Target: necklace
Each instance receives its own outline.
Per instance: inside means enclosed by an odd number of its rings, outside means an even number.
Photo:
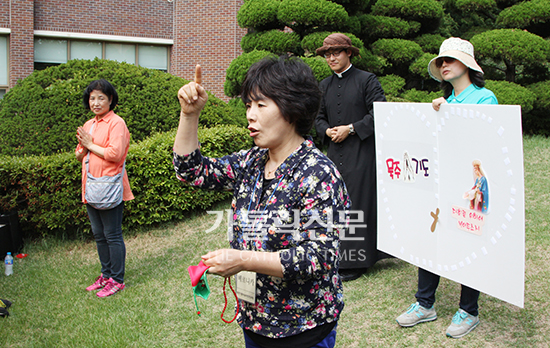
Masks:
[[[273,170],[268,170],[267,167],[268,167],[268,163],[270,163],[270,158],[269,155],[265,166],[264,169],[266,172],[268,177],[270,177],[273,173],[274,175],[274,173],[278,167],[277,163],[276,165],[275,163],[275,168],[271,169]]]

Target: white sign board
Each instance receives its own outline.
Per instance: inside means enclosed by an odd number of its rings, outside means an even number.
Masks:
[[[443,104],[437,113],[429,103],[378,103],[374,104],[377,161],[378,197],[378,249],[434,273],[523,308],[524,300],[525,234],[522,126],[520,106]]]

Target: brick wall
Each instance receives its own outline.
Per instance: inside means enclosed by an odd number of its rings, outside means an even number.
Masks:
[[[9,22],[9,1],[3,0],[1,1],[0,2],[0,28],[8,28],[10,27]]]
[[[225,80],[225,72],[231,61],[242,53],[239,40],[246,34],[246,30],[239,28],[236,22],[236,15],[244,0],[172,0],[108,0],[0,0],[0,27],[9,27],[11,14],[10,54],[10,87],[19,79],[28,76],[33,70],[33,30],[155,38],[170,39],[175,40],[171,50],[171,64],[169,73],[188,79],[193,79],[195,64],[201,64],[203,68],[203,83],[206,88],[220,98],[228,100],[223,93],[223,84]]]
[[[174,5],[166,0],[92,0],[34,0],[34,7],[35,18],[34,22],[35,30],[66,31],[78,33],[90,33],[99,34],[172,39],[173,7]]]
[[[171,68],[172,74],[188,79],[193,79],[196,63],[202,66],[204,87],[218,97],[227,100],[223,92],[223,85],[226,70],[232,60],[241,54],[240,41],[246,30],[240,28],[236,22],[236,16],[239,8],[243,4],[243,0],[231,0],[227,1],[213,0],[193,0],[187,1],[175,0],[175,22],[174,44],[171,59],[173,63]]]
[[[33,23],[33,0],[11,0],[10,26],[11,30],[9,48],[9,58],[10,62],[9,67],[9,81],[10,86],[14,86],[18,79],[22,79],[32,73],[34,69],[34,65],[33,58],[34,54]]]

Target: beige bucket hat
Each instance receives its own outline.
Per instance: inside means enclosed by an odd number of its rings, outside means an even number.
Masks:
[[[479,72],[483,74],[483,71],[474,58],[474,47],[469,41],[461,39],[457,37],[452,37],[445,40],[441,45],[439,55],[431,60],[428,65],[428,72],[432,78],[440,82],[442,81],[442,77],[438,67],[436,67],[436,60],[441,57],[450,57],[458,60],[471,69]]]

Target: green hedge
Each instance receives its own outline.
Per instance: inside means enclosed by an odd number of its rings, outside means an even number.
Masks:
[[[424,53],[420,45],[413,41],[402,39],[378,39],[373,45],[373,52],[378,55],[385,57],[393,63],[400,64],[409,64]]]
[[[437,25],[444,14],[443,6],[441,2],[436,0],[379,0],[372,6],[372,14],[377,15],[402,18],[408,20],[413,20],[422,23],[423,26],[432,27],[437,27]]]
[[[275,29],[273,30],[265,31],[257,33],[250,33],[245,35],[241,40],[241,47],[245,53],[255,50],[262,50],[269,51],[278,55],[291,52],[297,55],[301,55],[302,51],[300,44],[300,38],[298,34],[293,32],[286,32]]]
[[[419,56],[409,67],[409,71],[413,74],[420,77],[424,80],[433,80],[429,74],[427,68],[430,61],[437,56],[436,54],[424,53]]]
[[[362,36],[370,41],[380,38],[402,38],[410,36],[416,33],[420,30],[421,24],[415,21],[408,21],[400,18],[384,16],[378,16],[367,14],[365,14],[360,17],[361,23],[361,32]]]
[[[510,105],[520,105],[522,110],[523,117],[532,110],[536,99],[536,94],[527,88],[522,86],[521,85],[506,81],[502,81],[486,80],[486,84],[485,87],[493,92],[497,98],[499,104]]]
[[[395,97],[399,97],[404,89],[406,82],[404,78],[397,75],[392,74],[379,77],[377,77],[383,89],[386,96],[387,97],[390,95]]]
[[[119,102],[114,111],[124,119],[132,136],[132,141],[140,141],[157,132],[164,132],[176,127],[179,119],[180,106],[177,97],[177,90],[188,81],[170,74],[129,64],[106,60],[76,60],[40,71],[36,71],[16,84],[0,102],[0,155],[46,155],[73,150],[76,144],[76,129],[93,117],[93,113],[85,110],[82,104],[83,91],[92,80],[104,78],[110,81],[116,89],[119,96]],[[210,96],[200,121],[203,126],[210,127],[219,124],[247,125],[244,115],[234,114],[233,109],[220,99]]]
[[[254,28],[259,31],[273,29],[283,29],[284,25],[278,20],[277,16],[280,3],[280,0],[246,0],[237,13],[237,22],[241,28]]]
[[[346,22],[346,24],[341,27],[341,30],[347,32],[353,33],[355,35],[360,35],[362,31],[362,24],[360,18],[357,16],[349,16]]]
[[[319,82],[333,74],[332,70],[330,68],[326,62],[325,58],[318,56],[313,56],[311,57],[302,58],[305,63],[311,68],[314,75],[317,81]]]
[[[496,20],[496,24],[507,28],[515,28],[526,29],[538,35],[545,37],[550,34],[550,3],[546,0],[533,0],[529,1],[525,1],[509,7],[500,12]]]
[[[420,45],[423,51],[429,53],[438,54],[440,47],[442,43],[446,38],[439,34],[425,34],[415,38],[414,41]]]
[[[455,5],[460,11],[471,12],[477,13],[481,11],[490,11],[496,9],[497,5],[495,0],[456,0]]]
[[[243,53],[232,61],[226,71],[226,79],[224,83],[224,91],[225,95],[232,98],[240,95],[243,82],[250,67],[255,63],[265,57],[270,56],[275,56],[274,54],[268,51],[258,50],[254,50],[248,53]]]
[[[543,81],[528,86],[529,90],[533,92],[536,96],[536,99],[533,110],[528,117],[523,117],[523,131],[527,134],[541,134],[546,136],[550,136],[550,81]]]
[[[342,5],[326,0],[282,0],[278,10],[278,19],[286,25],[302,36],[317,28],[335,29],[346,25],[349,17],[345,9]]]
[[[326,37],[332,33],[324,30],[324,32],[315,32],[305,36],[301,42],[301,46],[304,51],[306,56],[316,56],[316,49],[323,46],[323,42]]]
[[[81,164],[71,152],[48,156],[34,156],[16,157],[0,156],[0,211],[18,210],[22,227],[27,237],[34,237],[63,234],[70,237],[91,233],[85,206],[81,203]],[[135,199],[126,203],[123,226],[126,230],[183,218],[186,212],[195,209],[206,209],[215,202],[231,197],[231,193],[196,189],[184,184],[176,179],[172,163],[172,150],[175,134],[175,130],[154,135],[144,141],[131,145],[126,163],[126,167]],[[199,138],[202,144],[202,150],[205,155],[217,157],[251,146],[252,141],[246,128],[230,125],[225,125],[199,130]]]
[[[413,88],[405,91],[401,96],[405,100],[403,101],[408,102],[431,103],[434,99],[444,96],[442,91],[437,91],[430,92],[417,89]]]

